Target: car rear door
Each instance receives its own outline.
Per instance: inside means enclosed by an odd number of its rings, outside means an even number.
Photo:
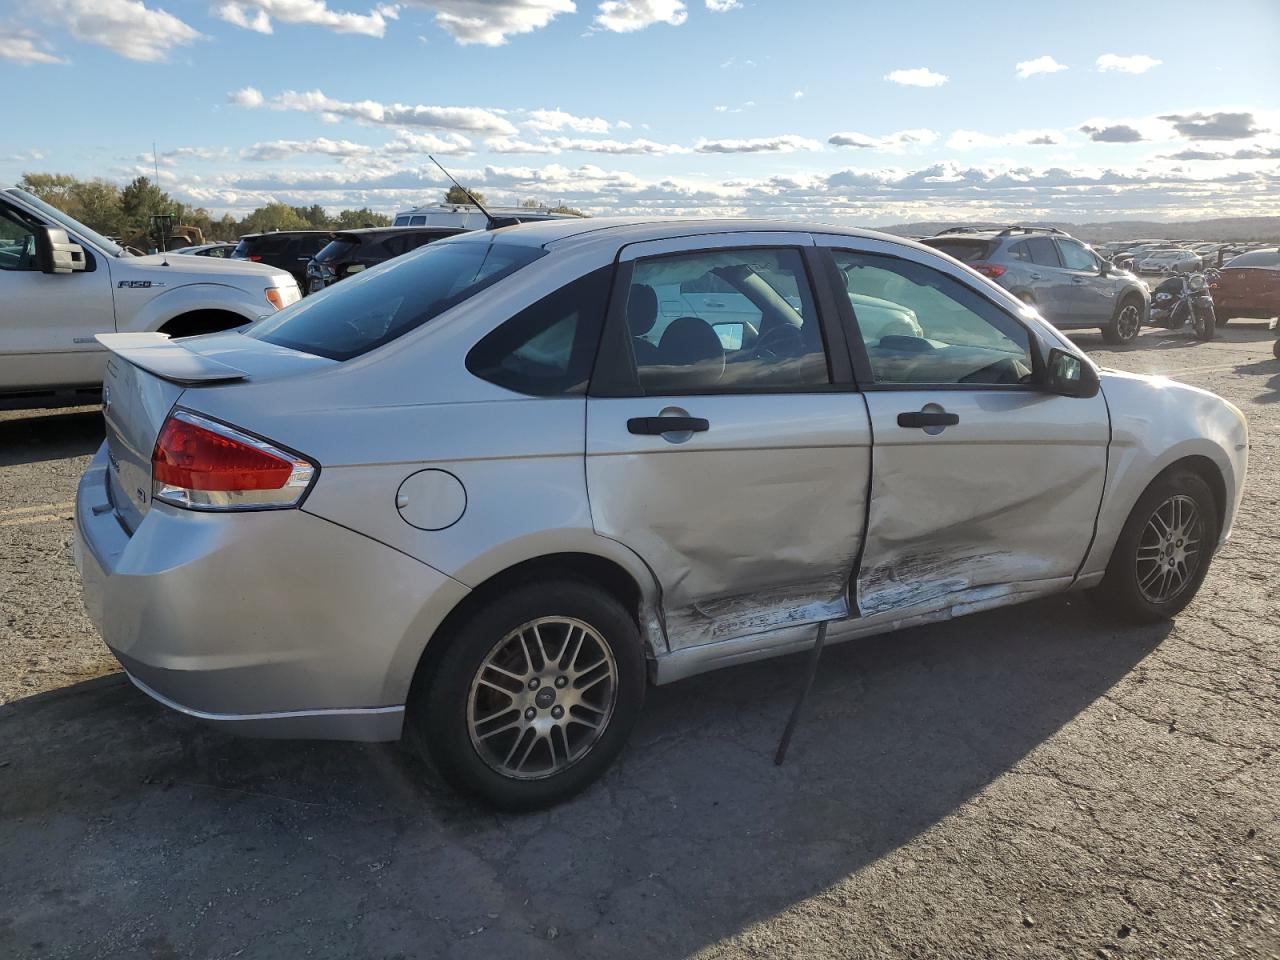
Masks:
[[[867,534],[857,577],[857,603],[862,615],[913,616],[975,604],[997,604],[1014,595],[1052,591],[1070,585],[1091,543],[1103,489],[1110,429],[1104,397],[1070,398],[1047,394],[1038,385],[1041,363],[1036,338],[1022,321],[972,285],[961,271],[896,244],[840,237],[818,238],[854,295],[873,287],[915,314],[924,337],[865,337],[858,328],[856,298],[841,298],[850,304],[855,369],[871,418],[874,447]]]
[[[1054,243],[1048,236],[1031,236],[1010,246],[1010,255],[1021,263],[1029,282],[1029,292],[1034,304],[1044,317],[1054,324],[1067,324],[1074,321],[1071,276],[1064,270]]]
[[[814,293],[811,238],[805,234],[746,233],[635,243],[621,250],[606,331],[587,401],[586,472],[595,531],[626,545],[646,561],[661,586],[661,615],[671,649],[763,634],[779,628],[841,617],[848,612],[848,584],[864,531],[871,442],[866,406],[853,384],[848,352],[828,288]],[[714,279],[726,283],[759,336],[724,335],[720,310],[689,301],[654,339],[660,290],[711,286]]]

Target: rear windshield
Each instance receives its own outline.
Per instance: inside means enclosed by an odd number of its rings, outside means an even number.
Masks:
[[[962,262],[971,263],[986,260],[995,244],[991,241],[978,239],[956,239],[948,238],[944,239],[930,238],[922,242]]]
[[[1237,256],[1229,260],[1227,265],[1233,267],[1275,267],[1280,266],[1280,249],[1263,250],[1248,252]]]
[[[359,241],[349,237],[340,237],[332,240],[315,255],[314,259],[320,262],[331,262],[344,259],[359,245]]]
[[[490,241],[432,244],[336,284],[252,325],[245,334],[282,346],[341,361],[358,356],[400,337],[541,257],[545,252],[539,248]]]

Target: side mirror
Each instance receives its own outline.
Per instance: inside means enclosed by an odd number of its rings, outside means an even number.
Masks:
[[[1089,398],[1096,396],[1100,389],[1100,381],[1094,368],[1076,355],[1054,347],[1050,352],[1047,364],[1045,386],[1046,392],[1066,397]]]
[[[1100,276],[1105,277],[1111,273],[1113,268],[1113,264],[1103,258],[1099,263],[1099,268]]]
[[[35,226],[34,234],[37,264],[41,272],[48,274],[66,274],[85,270],[87,263],[85,253],[81,245],[72,242],[64,229],[42,226]]]

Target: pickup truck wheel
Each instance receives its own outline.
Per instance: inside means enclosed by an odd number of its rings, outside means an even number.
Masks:
[[[1205,578],[1220,530],[1216,504],[1207,483],[1200,476],[1188,469],[1176,468],[1155,479],[1135,505],[1117,541],[1104,578],[1098,589],[1099,598],[1114,615],[1131,622],[1152,622],[1172,618],[1191,602]]]
[[[1131,343],[1137,338],[1141,324],[1141,309],[1137,301],[1132,298],[1128,298],[1121,302],[1116,314],[1111,323],[1101,329],[1104,341],[1111,345],[1123,345]]]
[[[635,621],[614,598],[586,582],[566,580],[525,585],[490,601],[450,638],[408,720],[439,773],[454,787],[504,810],[531,810],[555,804],[578,793],[600,777],[623,748],[640,714],[647,680],[642,644]]]

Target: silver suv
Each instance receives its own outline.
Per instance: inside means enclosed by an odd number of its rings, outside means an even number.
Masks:
[[[1040,311],[1043,316],[1060,329],[1100,328],[1108,344],[1132,343],[1148,315],[1150,299],[1146,285],[1133,274],[1114,266],[1086,245],[1057,228],[1012,226],[987,229],[957,227],[922,241],[977,270]]]

